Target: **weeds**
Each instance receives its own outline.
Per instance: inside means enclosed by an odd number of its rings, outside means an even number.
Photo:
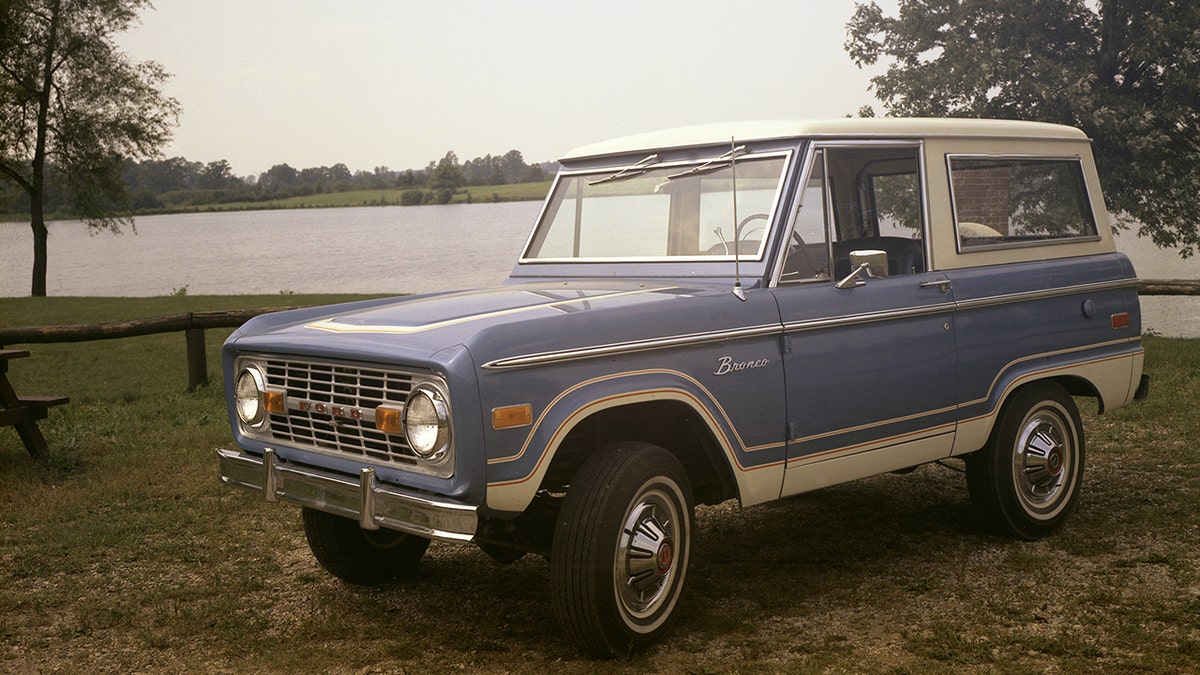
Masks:
[[[501,567],[471,547],[432,545],[418,580],[372,589],[352,588],[326,575],[307,553],[296,508],[263,503],[217,484],[214,449],[230,442],[219,371],[210,386],[187,394],[182,335],[164,335],[96,343],[32,346],[33,357],[12,365],[17,389],[73,397],[43,423],[53,458],[45,466],[30,460],[14,431],[0,428],[0,672],[179,672],[636,672],[1040,672],[1120,671],[1191,672],[1200,656],[1200,439],[1200,341],[1147,338],[1147,370],[1155,377],[1150,400],[1101,416],[1084,409],[1090,455],[1082,503],[1064,531],[1041,542],[1017,542],[992,535],[975,525],[961,474],[932,464],[904,476],[885,475],[745,510],[730,503],[699,509],[693,563],[678,622],[665,642],[626,661],[596,663],[581,658],[559,637],[546,596],[548,564],[534,555]],[[175,298],[50,302],[0,300],[0,313],[13,324],[109,320],[210,308],[272,304],[271,298]],[[209,364],[219,364],[219,330],[209,336]]]

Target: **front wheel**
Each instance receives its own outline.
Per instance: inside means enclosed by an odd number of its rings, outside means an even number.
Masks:
[[[419,561],[425,553],[430,541],[422,537],[391,530],[366,530],[361,528],[356,521],[305,507],[303,511],[304,530],[311,551],[320,565],[333,575],[347,582],[359,585],[376,585],[414,574]]]
[[[1085,458],[1085,445],[1082,423],[1074,401],[1061,386],[1049,381],[1024,386],[1004,406],[997,424],[985,448],[966,457],[968,487],[972,503],[984,518],[1004,532],[1028,540],[1036,540],[1060,529],[1077,503],[1081,489]]]
[[[659,638],[668,626],[681,596],[689,560],[693,515],[692,497],[686,472],[674,455],[662,448],[641,442],[609,445],[587,459],[572,482],[557,522],[551,555],[551,593],[554,612],[563,631],[583,650],[597,657],[622,656]]]

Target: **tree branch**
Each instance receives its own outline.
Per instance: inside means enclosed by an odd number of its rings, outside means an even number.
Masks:
[[[9,166],[4,162],[0,162],[0,174],[6,177],[10,180],[14,182],[26,192],[30,192],[32,188],[31,184],[27,181],[21,173]]]

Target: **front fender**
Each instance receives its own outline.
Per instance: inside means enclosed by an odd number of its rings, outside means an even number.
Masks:
[[[591,377],[565,389],[555,397],[536,418],[519,443],[510,445],[511,452],[488,459],[486,503],[489,509],[504,512],[520,512],[531,502],[564,439],[581,421],[603,410],[653,401],[676,401],[692,409],[717,441],[735,479],[740,499],[745,503],[756,503],[778,498],[784,469],[785,447],[784,440],[755,444],[733,422],[730,413],[704,383],[683,372],[658,367]]]

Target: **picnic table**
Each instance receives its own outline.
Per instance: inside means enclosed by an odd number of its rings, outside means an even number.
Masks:
[[[31,356],[28,350],[9,350],[0,348],[0,417],[0,426],[14,426],[29,453],[36,459],[44,459],[48,453],[47,444],[41,432],[37,427],[36,422],[47,417],[48,408],[68,403],[69,397],[39,396],[18,396],[8,380],[7,373],[10,360]]]

